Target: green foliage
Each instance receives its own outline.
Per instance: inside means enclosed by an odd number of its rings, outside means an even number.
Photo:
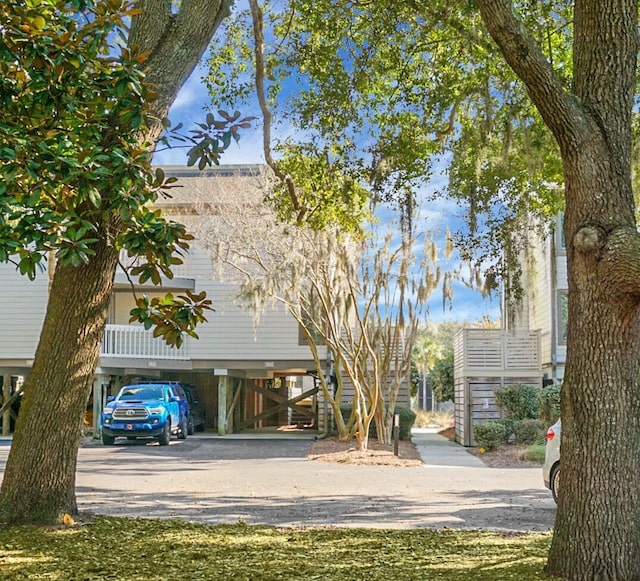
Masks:
[[[538,397],[540,392],[540,388],[534,385],[522,384],[511,384],[504,385],[495,390],[496,405],[500,410],[505,418],[517,420],[528,419],[534,419],[538,417]]]
[[[474,439],[477,445],[486,450],[490,450],[495,448],[502,444],[508,443],[507,442],[509,435],[504,424],[498,421],[491,421],[480,422],[474,425],[473,428]]]
[[[176,179],[166,179],[162,171],[151,167],[150,151],[154,145],[141,139],[157,122],[150,110],[156,94],[145,84],[143,69],[146,56],[124,48],[115,42],[126,37],[127,23],[136,11],[128,0],[93,1],[89,0],[42,0],[38,2],[7,0],[0,8],[2,35],[0,42],[0,262],[13,262],[20,273],[34,279],[52,252],[59,265],[77,266],[90,261],[97,243],[107,244],[133,258],[130,274],[159,285],[162,277],[173,278],[172,267],[180,264],[192,238],[182,225],[166,219],[150,206]],[[183,332],[194,335],[192,325],[205,320],[203,312],[211,308],[208,301],[168,296],[148,308],[138,303],[137,321],[156,324],[155,332],[171,344],[181,344]],[[191,137],[190,163],[218,163],[220,154],[251,120],[220,111],[222,121],[210,116]],[[175,128],[170,134],[179,138]]]
[[[556,145],[518,79],[504,62],[482,23],[475,3],[431,2],[372,2],[356,4],[329,0],[298,0],[284,3],[278,10],[265,10],[266,92],[276,118],[296,140],[287,145],[339,153],[340,167],[357,182],[368,185],[376,201],[382,200],[404,207],[406,216],[412,215],[416,191],[427,183],[436,163],[442,163],[443,153],[450,159],[448,193],[462,202],[467,212],[470,229],[464,239],[465,259],[493,262],[492,280],[501,273],[504,244],[515,246],[517,218],[531,213],[548,218],[556,213],[561,203],[559,192],[548,185],[562,183],[561,161]],[[228,103],[251,94],[246,72],[253,70],[252,25],[248,13],[238,12],[212,51],[208,81],[212,96]],[[525,22],[541,40],[559,78],[568,85],[571,74],[571,6],[538,4],[522,6]],[[297,91],[282,92],[284,81],[297,86]]]
[[[553,425],[560,417],[560,402],[561,384],[557,383],[541,388],[538,398],[539,416],[547,427]]]
[[[359,231],[362,224],[369,216],[367,209],[370,198],[370,192],[361,186],[357,175],[352,174],[341,158],[339,151],[318,150],[313,144],[302,145],[286,144],[282,148],[282,157],[278,162],[280,170],[294,179],[297,195],[296,202],[305,209],[303,217],[294,205],[286,183],[279,181],[275,184],[274,190],[267,199],[276,211],[279,219],[289,222],[303,223],[313,229],[320,230],[336,223],[341,224],[343,230],[354,233]]]
[[[220,579],[267,581],[279,579],[321,579],[329,581],[381,580],[410,581],[425,579],[495,581],[540,579],[551,537],[550,533],[532,533],[509,535],[480,531],[418,529],[414,530],[338,529],[302,529],[249,526],[244,524],[211,526],[174,520],[132,519],[98,517],[93,522],[65,528],[3,527],[0,531],[0,545],[3,557],[2,578],[6,581],[30,579],[116,579],[129,580],[151,578],[161,581],[180,579],[195,581],[212,579],[212,571]],[[308,558],[312,546],[314,559]],[[125,546],[126,552],[116,549]]]
[[[111,35],[122,32],[124,27],[122,18],[130,16],[127,3],[117,1],[100,9],[91,2],[46,1],[35,4],[9,0],[2,5],[3,34],[0,43],[0,92],[2,115],[0,119],[0,168],[3,178],[0,206],[0,261],[15,261],[19,271],[33,279],[49,251],[55,250],[58,262],[74,265],[89,261],[96,238],[111,234],[110,222],[114,217],[130,227],[140,221],[139,206],[156,195],[159,187],[150,171],[146,150],[138,144],[137,136],[148,124],[147,100],[152,98],[143,83],[141,68],[144,57],[122,49],[116,59],[112,57]]]
[[[412,357],[410,368],[410,394],[411,398],[416,398],[418,393],[418,389],[422,387],[422,375],[419,371],[416,365],[414,357]]]
[[[197,325],[207,320],[204,315],[204,310],[212,310],[211,301],[206,298],[206,292],[196,294],[186,289],[186,294],[175,297],[169,293],[162,297],[155,297],[150,300],[145,296],[136,301],[136,308],[131,310],[129,322],[138,322],[143,324],[146,329],[154,328],[153,335],[157,337],[163,337],[167,343],[178,347],[182,346],[184,333],[198,339],[198,336],[194,330]]]
[[[429,374],[429,378],[432,388],[434,397],[437,402],[455,401],[454,370],[453,352],[448,352],[443,358],[436,361],[433,368]]]
[[[218,165],[222,154],[230,145],[232,140],[237,143],[240,138],[240,129],[248,129],[256,117],[249,116],[241,118],[241,114],[238,110],[232,115],[223,110],[218,110],[219,120],[211,112],[207,113],[203,122],[196,122],[197,128],[187,133],[182,132],[183,126],[182,122],[171,128],[169,120],[165,120],[166,131],[160,138],[159,143],[170,149],[176,146],[176,142],[187,144],[187,166],[197,165],[201,171],[207,166]]]
[[[537,419],[524,419],[522,420],[518,420],[513,423],[513,428],[514,440],[516,444],[538,444],[544,442],[547,426],[543,420]]]
[[[514,427],[516,420],[504,418],[496,420],[491,420],[500,424],[504,427],[505,437],[504,443],[511,443],[514,438]]]
[[[416,418],[416,414],[411,409],[402,407],[395,407],[395,414],[399,414],[399,438],[402,440],[411,440],[411,428],[412,428]]]
[[[455,399],[453,368],[453,337],[458,330],[465,326],[466,322],[452,322],[428,325],[420,330],[412,351],[412,364],[422,373],[426,374],[434,395],[435,400],[439,403]]]

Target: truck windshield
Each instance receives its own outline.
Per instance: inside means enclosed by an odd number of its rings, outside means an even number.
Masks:
[[[147,386],[139,386],[137,387],[131,386],[122,390],[118,398],[120,400],[163,400],[163,387]]]

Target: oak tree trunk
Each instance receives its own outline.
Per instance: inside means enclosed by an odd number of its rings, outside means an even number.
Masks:
[[[80,428],[99,355],[117,263],[118,254],[112,243],[116,232],[113,225],[111,231],[98,227],[103,237],[92,247],[95,252],[88,264],[76,268],[59,266],[55,271],[43,327],[32,370],[27,379],[25,392],[0,492],[0,521],[16,523],[58,523],[63,514],[76,514],[75,477]],[[194,69],[222,20],[228,15],[232,0],[182,0],[176,13],[168,0],[138,0],[137,6],[143,12],[133,18],[129,43],[149,54],[146,64],[146,80],[159,96],[153,110],[158,120],[165,117],[180,88]],[[152,144],[159,135],[162,127],[160,121],[140,138],[141,144]],[[109,200],[109,191],[102,193],[102,199]]]
[[[559,502],[547,573],[571,580],[640,580],[640,238],[636,228],[631,180],[631,115],[636,85],[636,74],[638,5],[636,0],[576,0],[574,7],[574,66],[571,92],[563,86],[538,46],[514,14],[511,0],[478,0],[483,19],[511,67],[526,84],[528,92],[560,146],[564,169],[566,210],[564,229],[567,251],[569,306],[566,368],[561,397],[562,430]]]

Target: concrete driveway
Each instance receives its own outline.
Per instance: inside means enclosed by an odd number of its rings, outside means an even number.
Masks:
[[[80,448],[77,475],[77,497],[80,510],[106,515],[178,518],[213,524],[242,522],[279,526],[333,526],[395,528],[443,527],[518,531],[523,530],[549,530],[553,525],[555,506],[550,494],[542,485],[541,469],[505,469],[489,468],[462,448],[437,434],[415,433],[413,438],[425,463],[423,467],[401,468],[328,464],[305,459],[311,439],[255,439],[194,435],[183,441],[172,440],[166,448],[153,443],[121,441],[108,448],[95,441]],[[4,465],[10,442],[0,441],[0,470]]]

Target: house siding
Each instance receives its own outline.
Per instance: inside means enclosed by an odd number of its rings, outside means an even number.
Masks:
[[[33,358],[39,338],[46,311],[49,279],[47,272],[39,272],[34,281],[29,281],[27,277],[20,274],[12,264],[1,263],[0,268],[0,287],[3,291],[4,299],[0,304],[0,359],[5,360],[28,360]]]
[[[558,215],[553,230],[545,236],[538,234],[534,228],[528,229],[527,251],[522,253],[521,258],[523,276],[522,285],[524,292],[524,298],[520,305],[507,315],[506,320],[516,322],[509,328],[540,330],[541,350],[540,354],[543,373],[547,380],[561,380],[564,374],[564,364],[566,360],[566,346],[562,339],[559,318],[559,304],[563,293],[567,292],[568,285],[566,255],[561,236],[562,222],[562,215]]]

